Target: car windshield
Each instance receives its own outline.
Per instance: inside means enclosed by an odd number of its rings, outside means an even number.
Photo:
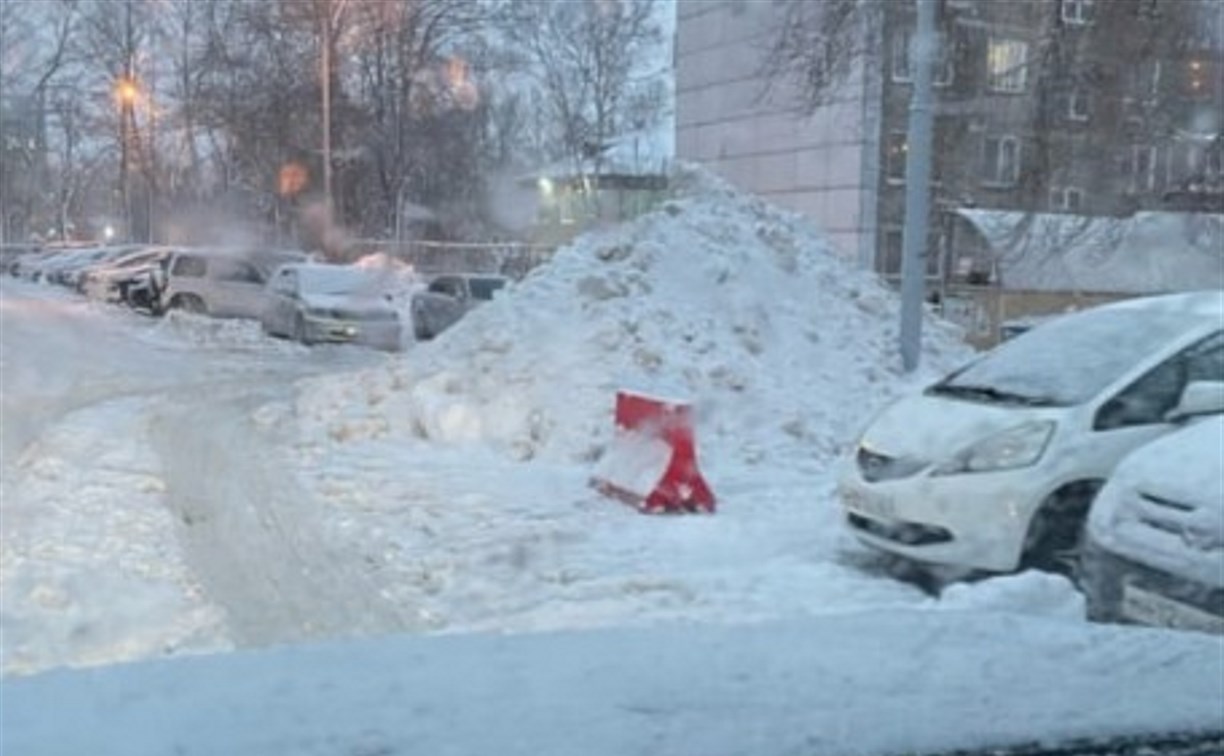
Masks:
[[[505,279],[497,278],[473,278],[469,280],[469,284],[472,297],[479,300],[491,300],[496,292],[503,288],[506,282]]]
[[[1191,329],[1185,316],[1169,312],[1124,309],[1116,311],[1101,310],[1056,318],[1002,344],[988,354],[930,388],[928,393],[1034,405],[1075,405],[1089,400],[1143,361],[1166,349]]]
[[[306,295],[354,295],[377,296],[384,285],[380,276],[365,269],[343,266],[319,267],[304,266],[297,268],[301,292]]]

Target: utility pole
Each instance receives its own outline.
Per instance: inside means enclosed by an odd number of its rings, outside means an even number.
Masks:
[[[323,18],[321,67],[322,105],[322,136],[323,140],[322,151],[325,215],[327,223],[331,222],[333,210],[332,183],[331,130],[331,60],[332,26],[330,8]]]
[[[905,213],[902,262],[900,348],[904,370],[912,373],[919,365],[928,244],[930,200],[930,179],[932,158],[933,100],[932,89],[933,69],[939,43],[935,28],[936,0],[916,0],[917,10],[916,32],[912,39],[910,54],[913,88],[909,110],[907,134]]]

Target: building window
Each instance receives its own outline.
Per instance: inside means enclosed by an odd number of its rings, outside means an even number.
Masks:
[[[1089,120],[1090,116],[1090,94],[1080,90],[1075,90],[1068,94],[1067,106],[1067,116],[1069,120],[1077,122],[1085,122]]]
[[[1024,91],[1027,79],[1028,44],[1021,40],[997,38],[991,38],[988,47],[988,80],[990,89],[999,92],[1015,93]]]
[[[1086,25],[1092,23],[1095,7],[1095,0],[1061,0],[1061,17],[1064,23],[1071,25]]]
[[[1156,99],[1160,91],[1162,75],[1161,61],[1141,61],[1132,69],[1130,91],[1135,97],[1144,102],[1148,102]]]
[[[906,83],[911,81],[909,50],[911,35],[910,30],[899,30],[893,34],[892,43],[891,77],[893,82]]]
[[[1021,153],[1020,142],[1015,136],[1005,135],[1006,136],[987,137],[984,143],[983,170],[982,179],[983,184],[997,186],[1014,186],[1019,182]]]
[[[910,52],[913,36],[913,29],[900,29],[893,35],[891,55],[892,59],[890,68],[892,81],[898,83],[908,83],[912,81],[912,74]],[[946,87],[953,83],[955,68],[955,43],[940,34],[937,43],[938,59],[935,64],[933,72],[933,86]]]
[[[1184,93],[1189,98],[1209,98],[1212,94],[1211,82],[1213,81],[1212,70],[1212,62],[1204,59],[1192,59],[1185,64]]]
[[[1083,206],[1083,193],[1081,189],[1073,187],[1055,187],[1050,190],[1050,208],[1056,211],[1075,213],[1080,212]]]
[[[907,153],[907,136],[905,132],[889,132],[886,150],[886,177],[889,183],[901,183],[905,182]]]
[[[1156,187],[1156,167],[1158,159],[1158,155],[1156,146],[1138,145],[1132,146],[1129,164],[1130,170],[1130,187],[1132,192],[1151,191]]]

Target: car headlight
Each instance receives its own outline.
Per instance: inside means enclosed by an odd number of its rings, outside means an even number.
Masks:
[[[931,475],[949,475],[998,471],[1016,469],[1033,465],[1042,457],[1055,427],[1054,421],[1034,421],[1025,423],[975,443],[958,453],[951,459],[936,468]]]

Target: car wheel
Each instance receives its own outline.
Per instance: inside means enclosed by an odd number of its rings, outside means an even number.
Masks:
[[[205,304],[199,297],[188,295],[177,295],[170,300],[169,309],[178,310],[195,314],[203,315],[207,315],[207,308]]]
[[[1083,482],[1066,487],[1051,495],[1034,515],[1026,534],[1020,569],[1030,568],[1067,576],[1078,584],[1080,580],[1080,556],[1087,515],[1100,484],[1096,482]]]

